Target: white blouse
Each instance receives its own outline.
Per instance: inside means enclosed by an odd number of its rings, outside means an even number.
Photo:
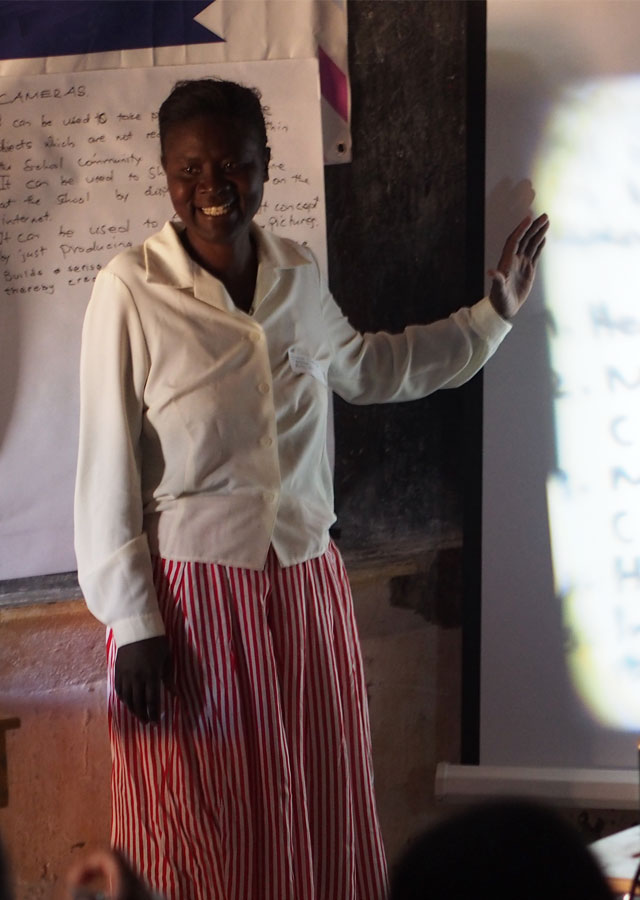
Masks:
[[[151,555],[261,569],[271,544],[284,567],[322,554],[328,545],[328,530],[334,519],[331,471],[326,449],[327,414],[330,390],[358,405],[420,398],[439,388],[460,385],[478,371],[510,329],[486,298],[434,324],[408,327],[402,334],[360,334],[349,323],[331,296],[310,250],[255,227],[260,261],[252,316],[236,308],[223,285],[187,256],[174,223],[167,223],[162,231],[114,258],[98,275],[86,315],[82,339],[80,441],[75,503],[75,542],[79,578],[89,609],[112,629],[118,645],[164,633],[152,580]]]

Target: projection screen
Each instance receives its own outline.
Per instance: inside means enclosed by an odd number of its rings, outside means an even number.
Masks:
[[[623,0],[540,2],[488,0],[486,267],[494,265],[502,238],[532,203],[534,212],[548,211],[552,225],[536,289],[503,347],[486,369],[484,382],[482,624],[480,765],[636,768],[640,727],[640,136],[640,3]]]

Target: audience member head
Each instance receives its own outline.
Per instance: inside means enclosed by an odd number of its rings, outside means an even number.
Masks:
[[[71,866],[67,875],[66,884],[70,900],[95,900],[99,897],[115,900],[153,900],[151,893],[142,880],[134,871],[121,853],[111,849],[97,849],[78,860]]]
[[[506,799],[480,804],[453,815],[428,830],[415,841],[396,867],[392,879],[390,900],[467,900],[472,897],[502,900],[612,900],[612,894],[598,865],[576,829],[555,811],[539,804],[523,800]]]

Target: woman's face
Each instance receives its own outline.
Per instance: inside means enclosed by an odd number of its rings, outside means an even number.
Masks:
[[[170,127],[165,135],[162,161],[173,206],[186,228],[188,238],[193,248],[204,256],[216,244],[232,244],[247,238],[250,223],[261,205],[264,184],[268,178],[269,151],[262,147],[251,128],[240,121],[221,116],[202,116]]]

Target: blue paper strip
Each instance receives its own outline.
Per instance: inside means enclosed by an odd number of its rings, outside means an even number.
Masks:
[[[11,59],[84,54],[118,50],[218,42],[224,40],[193,20],[210,3],[200,0],[121,0],[117,2],[100,0],[6,0],[0,3],[0,59]]]

